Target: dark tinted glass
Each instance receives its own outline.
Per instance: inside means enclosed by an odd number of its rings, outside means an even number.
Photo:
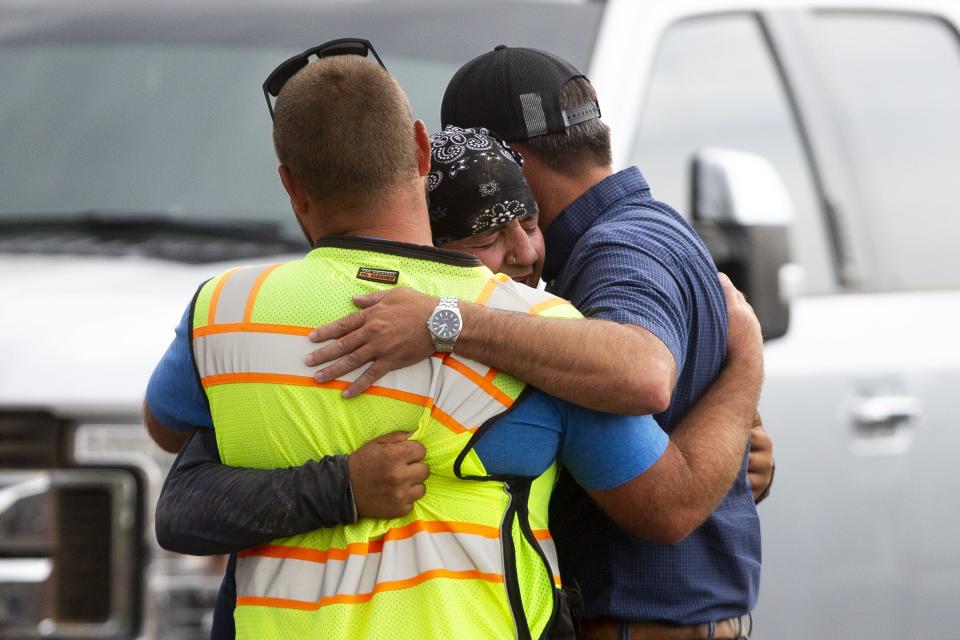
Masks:
[[[461,64],[500,43],[529,45],[552,50],[585,68],[602,9],[601,3],[490,2],[486,3],[420,1],[318,2],[264,4],[256,8],[233,2],[204,2],[201,13],[180,2],[112,6],[110,11],[99,10],[90,2],[87,16],[75,9],[58,16],[48,3],[16,3],[16,27],[0,31],[0,129],[0,215],[19,212],[68,212],[91,209],[157,211],[174,215],[268,219],[288,224],[292,238],[300,235],[278,178],[262,87],[263,80],[283,60],[310,47],[338,37],[353,36],[368,38],[409,95],[415,115],[425,119],[431,131],[438,128],[440,99],[447,82]],[[0,0],[0,24],[11,24],[12,11]]]

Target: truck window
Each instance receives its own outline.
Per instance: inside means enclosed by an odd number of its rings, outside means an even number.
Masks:
[[[806,292],[826,292],[836,287],[826,228],[809,167],[783,84],[757,19],[753,14],[726,14],[693,18],[675,23],[662,37],[649,82],[630,162],[639,166],[649,180],[654,194],[687,214],[690,209],[690,158],[700,147],[713,146],[756,153],[773,162],[788,188],[797,214],[791,237],[793,260],[806,268]]]
[[[960,42],[949,24],[929,16],[849,12],[817,12],[813,23],[817,50],[822,59],[843,141],[854,171],[873,248],[874,272],[868,275],[873,288],[888,290],[945,288],[960,285],[960,268],[955,255],[960,236],[960,210],[956,197],[957,160],[960,149]]]
[[[260,87],[264,79],[278,63],[301,50],[342,34],[359,34],[374,42],[387,67],[409,94],[415,116],[425,118],[431,132],[439,128],[439,106],[447,82],[463,63],[503,42],[547,49],[586,69],[604,4],[504,0],[490,3],[372,0],[364,2],[319,2],[257,7],[226,2],[207,4],[202,11],[189,3],[148,3],[134,10],[91,8],[0,4],[0,219],[45,214],[73,217],[91,211],[214,222],[251,221],[281,224],[291,238],[302,237],[279,180],[271,136],[271,123]],[[545,10],[550,12],[550,29],[544,29]],[[464,23],[479,27],[462,32]]]

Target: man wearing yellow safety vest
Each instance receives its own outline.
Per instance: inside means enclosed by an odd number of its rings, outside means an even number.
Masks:
[[[301,261],[229,271],[203,285],[188,311],[192,355],[208,404],[220,457],[229,465],[267,469],[302,465],[319,456],[356,451],[364,441],[404,427],[427,448],[426,494],[403,518],[363,519],[272,541],[241,553],[237,565],[237,635],[241,637],[533,637],[570,635],[545,515],[557,468],[551,463],[533,475],[493,467],[475,450],[485,434],[536,402],[549,412],[552,400],[511,376],[448,354],[458,318],[456,299],[465,299],[494,308],[558,317],[578,315],[566,302],[495,276],[468,255],[432,249],[424,188],[430,165],[430,146],[422,122],[413,122],[403,93],[383,70],[356,56],[339,56],[307,65],[286,84],[277,101],[274,131],[282,178],[299,221],[315,248]],[[347,401],[341,395],[357,374],[317,384],[301,357],[310,328],[348,312],[352,295],[381,290],[400,283],[441,297],[432,327],[438,350],[448,353],[391,373],[360,398]],[[743,447],[759,391],[759,337],[747,307],[732,293],[731,304],[742,317],[741,384],[717,392],[713,418],[736,424],[715,434]],[[610,464],[645,471],[671,447],[651,419],[591,415],[598,433],[615,428],[623,460],[606,458]],[[170,428],[190,423],[151,401],[148,391],[148,420]],[[732,481],[737,468],[714,470],[720,483]]]

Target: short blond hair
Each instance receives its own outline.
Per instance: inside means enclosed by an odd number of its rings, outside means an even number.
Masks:
[[[278,96],[274,112],[273,140],[278,158],[301,182],[309,195],[320,202],[350,208],[371,204],[388,190],[413,176],[417,168],[417,152],[410,103],[395,78],[375,63],[356,55],[342,55],[320,59],[308,64],[288,81]]]

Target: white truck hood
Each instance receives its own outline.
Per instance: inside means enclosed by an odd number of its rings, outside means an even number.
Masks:
[[[230,267],[232,263],[191,265],[138,257],[92,257],[0,254],[0,410],[17,408],[43,410],[59,415],[114,416],[137,416],[151,372],[173,338],[173,331],[200,283]],[[291,256],[257,259],[264,263],[287,259]]]

